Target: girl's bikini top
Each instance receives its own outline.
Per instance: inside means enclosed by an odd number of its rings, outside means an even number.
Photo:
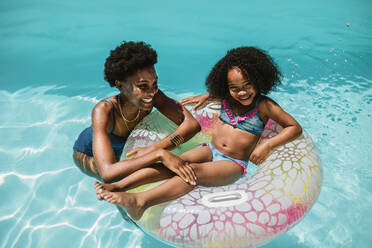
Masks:
[[[255,104],[255,108],[242,115],[235,116],[228,102],[224,99],[222,102],[221,110],[219,118],[222,121],[232,126],[248,132],[252,133],[256,135],[260,135],[264,129],[264,124],[260,118],[258,114],[258,110],[257,107],[260,97],[258,97]]]

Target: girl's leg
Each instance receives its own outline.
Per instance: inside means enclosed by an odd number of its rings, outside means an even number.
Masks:
[[[212,153],[209,147],[210,146],[200,146],[195,148],[194,148],[181,154],[180,157],[183,160],[188,162],[189,163],[201,163],[208,162],[212,161]]]
[[[201,164],[190,164],[196,174],[198,178],[198,185],[206,186],[210,187],[211,186],[221,186],[233,183],[234,182],[241,177],[244,171],[242,167],[235,163],[231,161],[221,160],[222,161],[208,162]]]
[[[158,186],[150,190],[138,193],[115,192],[103,191],[102,195],[105,200],[111,203],[125,207],[130,215],[134,219],[139,219],[147,208],[167,201],[173,200],[186,194],[192,190],[195,186],[188,184],[179,177],[174,175],[172,178]],[[198,178],[198,183],[207,186],[217,186],[229,184],[238,179],[243,174],[243,169],[238,165],[230,161],[218,161],[214,162],[210,162],[198,164],[191,164]]]

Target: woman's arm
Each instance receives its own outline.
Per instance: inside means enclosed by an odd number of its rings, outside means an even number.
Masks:
[[[171,134],[167,137],[159,141],[152,145],[155,149],[157,148],[170,149],[175,147],[181,143],[185,142],[192,138],[195,134],[201,130],[201,128],[198,122],[184,106],[176,101],[168,97],[162,92],[159,90],[154,100],[154,106],[164,115],[178,125],[178,128]]]
[[[111,182],[126,176],[137,170],[158,162],[159,159],[155,153],[150,153],[158,149],[169,149],[175,147],[170,138],[172,134],[164,139],[157,142],[149,147],[145,148],[136,149],[129,153],[128,155],[137,153],[135,157],[133,158],[121,161],[115,163],[114,152],[109,138],[107,134],[108,126],[113,126],[110,122],[110,115],[111,107],[105,103],[98,103],[92,112],[93,140],[93,151],[96,165],[102,179],[106,182]],[[166,97],[160,90],[160,95],[154,99],[154,105],[165,115],[179,126],[173,134],[177,134],[183,137],[184,141],[188,140],[200,130],[200,125],[193,117],[183,106],[172,99]]]
[[[113,179],[107,176],[109,172],[113,166],[112,165],[116,162],[114,153],[111,142],[109,138],[108,133],[109,127],[113,128],[112,127],[111,108],[110,104],[104,102],[100,102],[93,108],[92,113],[93,142],[92,146],[94,159],[98,170],[101,177],[104,181],[110,181]]]
[[[153,151],[157,149],[171,149],[187,141],[192,138],[195,134],[202,129],[197,121],[186,108],[176,101],[166,96],[160,89],[154,97],[154,106],[164,115],[169,119],[178,125],[178,127],[175,131],[165,138],[147,147],[134,149],[126,154],[128,157],[133,155],[137,157]]]
[[[108,135],[109,130],[111,130],[113,125],[111,117],[112,113],[111,106],[107,103],[103,102],[99,102],[94,108],[92,112],[93,141],[93,153],[96,166],[103,181],[108,182],[114,181],[128,175],[137,170],[152,164],[158,162],[159,158],[156,154],[149,154],[148,156],[116,162],[114,153],[110,139]]]
[[[106,182],[111,182],[124,177],[132,173],[137,170],[155,163],[160,160],[158,153],[147,154],[147,156],[143,156],[118,162],[115,161],[115,157],[111,142],[108,135],[109,127],[112,127],[111,114],[111,107],[108,103],[100,102],[94,108],[92,112],[93,140],[93,152],[96,166],[103,181]]]
[[[299,136],[302,132],[302,129],[298,122],[289,114],[282,109],[279,105],[269,98],[265,97],[259,104],[259,117],[263,120],[265,124],[269,118],[273,120],[283,127],[283,129],[280,133],[273,137],[260,144],[255,148],[250,157],[250,160],[256,164],[260,164],[265,160],[271,149],[288,142]]]

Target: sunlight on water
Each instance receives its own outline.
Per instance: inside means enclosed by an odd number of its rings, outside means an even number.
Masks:
[[[15,116],[8,113],[0,127],[1,136],[9,142],[0,146],[2,164],[10,164],[11,169],[2,167],[0,177],[1,193],[8,202],[0,210],[0,230],[9,230],[1,240],[5,247],[31,243],[47,247],[51,245],[55,246],[54,239],[61,239],[61,234],[78,247],[87,247],[98,244],[102,246],[124,244],[134,247],[144,241],[143,234],[131,224],[124,221],[116,209],[111,205],[96,201],[91,179],[84,176],[73,165],[71,158],[71,149],[74,139],[82,129],[90,123],[89,112],[98,99],[78,96],[71,97],[55,94],[59,90],[54,86],[48,87],[28,88],[12,93],[1,91],[0,96],[14,109],[23,109]],[[315,84],[306,80],[298,80],[297,84],[304,89],[295,92],[285,91],[286,86],[282,86],[275,92],[271,96],[296,118],[316,141],[323,163],[325,176],[320,198],[306,218],[291,231],[268,245],[274,247],[280,243],[321,246],[325,244],[324,239],[330,245],[341,245],[350,244],[354,235],[359,232],[363,233],[368,223],[364,224],[362,215],[355,213],[353,209],[345,209],[345,204],[351,203],[357,211],[370,212],[371,194],[364,185],[371,177],[371,173],[368,169],[368,159],[367,140],[361,139],[368,136],[368,120],[371,115],[370,102],[362,100],[372,96],[372,89],[364,78],[345,79],[335,75],[328,78],[323,78]],[[359,80],[367,86],[356,92],[352,90],[355,80]],[[178,99],[189,93],[173,94]],[[354,160],[358,160],[360,164],[356,168]],[[365,201],[357,201],[362,194]],[[329,229],[325,234],[324,228]],[[342,97],[340,93],[348,95]]]
[[[0,95],[14,111],[2,113],[2,123],[0,127],[1,136],[7,140],[7,144],[1,145],[1,163],[11,165],[11,169],[2,167],[0,176],[1,192],[7,201],[6,205],[2,204],[0,212],[1,219],[0,226],[1,230],[9,230],[6,235],[2,235],[2,243],[7,247],[26,245],[32,243],[40,247],[56,247],[55,239],[60,240],[62,232],[65,240],[74,247],[87,246],[91,243],[95,244],[99,238],[96,232],[102,228],[112,229],[116,236],[111,242],[115,243],[117,239],[124,235],[132,235],[132,228],[126,228],[127,224],[120,218],[113,221],[109,218],[117,218],[119,214],[114,207],[109,211],[101,210],[95,199],[91,179],[83,178],[72,162],[71,155],[73,138],[82,127],[90,124],[89,111],[96,101],[90,98],[76,97],[71,98],[46,93],[52,89],[57,91],[56,87],[27,88],[11,94],[1,91]],[[62,242],[60,246],[67,245]]]
[[[147,40],[159,51],[158,71],[160,88],[169,96],[177,99],[205,92],[204,79],[215,62],[224,55],[227,49],[242,45],[255,45],[269,51],[283,71],[283,84],[269,95],[296,118],[316,143],[323,164],[324,178],[320,198],[302,222],[288,232],[264,247],[367,247],[372,241],[370,233],[372,224],[372,172],[371,168],[372,74],[371,17],[372,3],[362,0],[352,4],[342,0],[338,3],[340,11],[325,2],[312,1],[299,7],[296,1],[280,4],[270,0],[250,5],[243,1],[233,4],[216,1],[212,13],[205,12],[213,7],[203,1],[195,5],[165,1],[143,4],[114,1],[110,5],[94,1],[88,5],[76,2],[37,1],[27,5],[9,1],[1,2],[0,49],[1,53],[0,102],[0,206],[0,247],[170,247],[146,234],[133,224],[125,220],[114,206],[97,200],[93,186],[94,180],[83,175],[74,165],[72,159],[72,146],[79,133],[90,124],[90,113],[95,104],[103,98],[117,93],[102,78],[104,60],[110,50],[122,40]],[[81,11],[83,4],[86,12]]]

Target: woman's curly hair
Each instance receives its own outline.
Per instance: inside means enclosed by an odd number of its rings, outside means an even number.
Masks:
[[[272,58],[263,50],[253,47],[240,47],[229,50],[225,56],[213,67],[206,80],[205,84],[209,93],[214,97],[217,97],[223,99],[227,99],[230,94],[228,89],[227,76],[228,71],[234,67],[238,67],[242,72],[245,78],[249,80],[254,86],[258,94],[267,94],[276,86],[281,83],[280,79],[281,77],[281,73]]]
[[[111,87],[115,86],[115,80],[125,81],[127,77],[134,74],[137,70],[146,68],[155,65],[157,62],[157,55],[156,50],[152,49],[150,45],[143,42],[135,42],[131,41],[127,42],[124,42],[113,50],[111,50],[110,54],[106,60],[105,64],[104,75],[104,79],[109,83]]]

